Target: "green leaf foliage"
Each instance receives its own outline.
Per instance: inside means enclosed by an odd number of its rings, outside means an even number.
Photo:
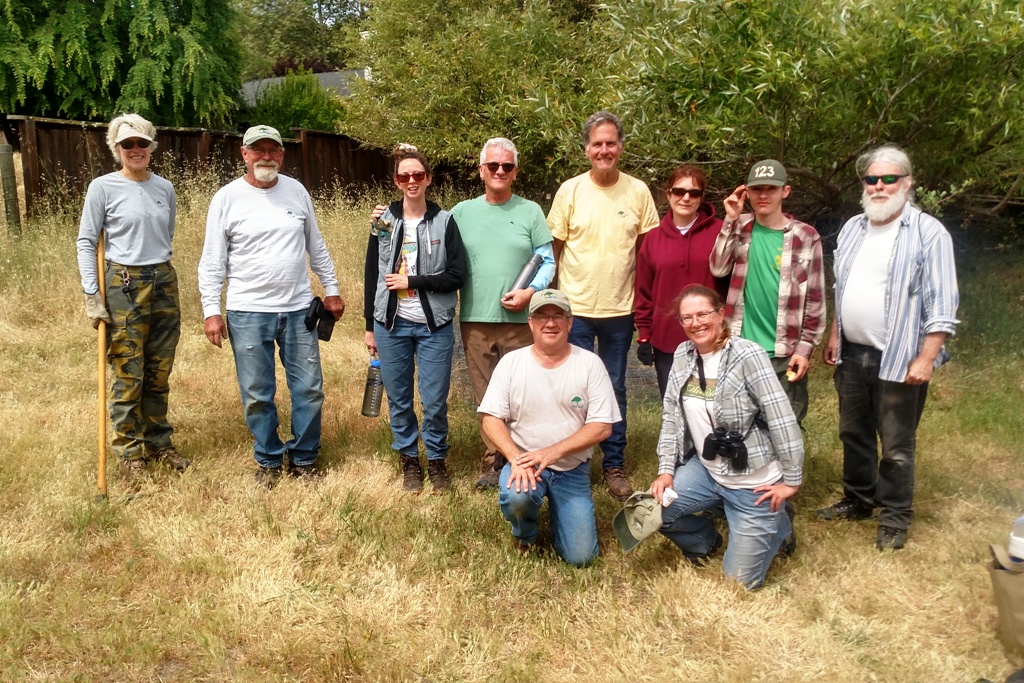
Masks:
[[[853,164],[860,153],[885,141],[905,146],[914,161],[917,183],[941,196],[955,196],[970,209],[985,212],[1019,201],[1024,180],[1021,77],[1024,73],[1024,24],[1019,3],[1003,0],[927,0],[893,5],[862,0],[784,0],[757,4],[742,0],[618,0],[594,6],[578,2],[491,2],[483,5],[462,0],[379,0],[369,11],[359,57],[371,68],[372,80],[356,89],[346,127],[358,136],[386,147],[400,141],[414,142],[438,158],[469,164],[486,138],[506,134],[522,149],[525,175],[551,185],[585,167],[578,132],[587,115],[604,107],[622,115],[628,134],[623,167],[648,181],[661,180],[672,166],[682,161],[706,164],[714,190],[726,191],[742,181],[751,162],[766,156],[779,157],[791,170],[796,197],[808,212],[848,210],[860,191]]]
[[[342,69],[347,66],[351,57],[351,26],[364,16],[364,5],[356,0],[233,0],[241,18],[240,31],[245,52],[245,73],[247,78],[260,78],[272,75],[282,76],[291,71],[309,70],[315,73]]]
[[[234,13],[227,0],[5,0],[0,6],[0,112],[103,121],[119,111],[136,111],[160,125],[224,125],[235,109],[241,69]]]
[[[345,127],[352,135],[387,148],[404,141],[416,144],[433,158],[465,163],[476,158],[485,139],[497,136],[512,137],[521,151],[521,182],[544,182],[564,174],[567,149],[579,150],[580,112],[600,106],[608,89],[599,72],[598,54],[587,49],[589,25],[569,21],[569,14],[585,12],[586,4],[499,0],[483,4],[468,0],[381,0],[372,6],[364,27],[369,33],[359,46],[359,62],[370,66],[370,81],[356,84]],[[586,160],[578,153],[575,166]]]
[[[331,132],[337,131],[341,122],[346,116],[345,108],[340,98],[322,87],[315,75],[303,73],[297,74],[291,73],[281,81],[268,86],[257,95],[256,104],[248,111],[248,118],[250,122],[274,126],[284,133],[293,128],[301,128]]]

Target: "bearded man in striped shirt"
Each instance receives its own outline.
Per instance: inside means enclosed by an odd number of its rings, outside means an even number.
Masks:
[[[848,220],[840,232],[834,258],[836,311],[830,337],[823,351],[824,362],[836,366],[835,385],[839,395],[840,435],[844,449],[843,499],[817,512],[820,519],[869,519],[879,507],[876,547],[880,550],[899,550],[905,545],[912,515],[916,429],[923,411],[932,371],[950,359],[943,342],[955,332],[958,295],[952,240],[941,223],[912,204],[912,167],[907,154],[897,147],[883,146],[858,158],[857,169],[863,183],[862,205],[865,212]],[[881,444],[881,462],[878,456],[878,440]]]

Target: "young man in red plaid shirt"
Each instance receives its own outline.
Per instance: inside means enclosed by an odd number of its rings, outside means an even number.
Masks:
[[[799,422],[807,413],[807,374],[813,349],[822,340],[826,325],[825,280],[820,236],[813,227],[782,212],[782,202],[791,192],[784,166],[778,160],[769,159],[758,162],[751,168],[746,185],[740,185],[724,202],[726,217],[710,258],[711,274],[720,277],[732,275],[725,309],[733,334],[758,343],[767,351],[780,382],[789,398]],[[745,199],[749,199],[754,213],[742,214]]]

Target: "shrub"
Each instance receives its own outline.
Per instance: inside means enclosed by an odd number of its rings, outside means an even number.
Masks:
[[[302,128],[330,132],[337,131],[340,123],[345,117],[345,107],[339,97],[324,88],[313,73],[290,73],[281,81],[270,85],[257,94],[256,104],[248,111],[248,120],[275,127],[284,133],[293,128]]]

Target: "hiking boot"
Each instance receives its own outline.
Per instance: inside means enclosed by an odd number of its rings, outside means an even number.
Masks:
[[[633,494],[633,489],[624,474],[622,468],[614,467],[604,470],[604,481],[611,495],[617,499],[623,501]]]
[[[302,465],[297,465],[291,464],[286,472],[293,478],[300,479],[314,479],[320,476],[320,472],[315,462]]]
[[[873,507],[866,504],[859,500],[853,499],[848,497],[844,497],[833,505],[816,510],[816,514],[818,518],[826,521],[830,521],[838,519],[846,519],[856,521],[868,519],[873,515]]]
[[[403,489],[417,493],[423,490],[423,472],[418,457],[401,456],[403,475]]]
[[[255,480],[257,485],[271,490],[278,482],[282,476],[283,466],[271,467],[260,466],[255,474]]]
[[[149,452],[148,457],[152,460],[178,472],[186,470],[191,464],[190,460],[179,455],[175,448],[173,446]]]
[[[475,483],[476,489],[485,489],[497,487],[499,483],[500,472],[506,461],[504,457],[500,454],[496,454],[492,457],[484,456],[484,466],[481,474]]]
[[[782,556],[788,558],[794,554],[797,546],[797,541],[795,529],[795,507],[787,500],[784,508],[790,522],[792,531],[790,535],[783,543],[780,547],[778,553]]]
[[[118,468],[122,477],[129,482],[138,482],[148,477],[147,464],[147,459],[143,457],[134,459],[120,459],[118,462]]]
[[[908,530],[882,525],[880,525],[876,539],[876,547],[879,551],[890,550],[896,551],[905,547],[907,538]]]
[[[428,459],[428,474],[436,494],[448,491],[450,488],[450,482],[445,459]]]
[[[708,559],[720,549],[723,543],[723,538],[721,534],[716,531],[716,538],[708,552],[701,554],[683,550],[682,553],[687,560],[695,566],[700,567],[707,563]]]

